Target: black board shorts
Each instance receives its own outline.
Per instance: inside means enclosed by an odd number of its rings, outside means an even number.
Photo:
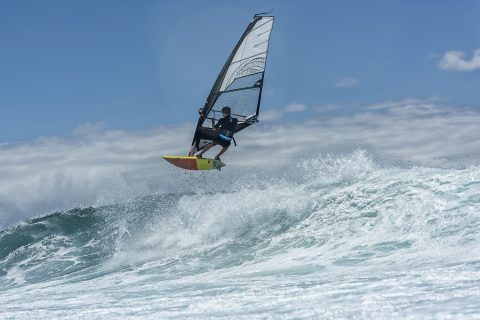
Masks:
[[[231,141],[228,141],[220,137],[220,135],[218,135],[214,140],[215,144],[221,145],[222,147],[227,148],[231,145]]]

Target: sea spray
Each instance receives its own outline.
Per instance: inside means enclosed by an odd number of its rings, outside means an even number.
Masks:
[[[367,152],[359,150],[347,155],[324,155],[303,160],[298,167],[261,181],[251,180],[243,185],[238,182],[210,191],[190,189],[187,193],[158,193],[104,206],[74,209],[33,219],[3,230],[0,234],[0,303],[4,318],[116,318],[120,313],[123,318],[212,318],[216,317],[255,318],[432,318],[450,318],[475,319],[480,312],[478,301],[480,294],[480,167],[472,166],[462,169],[445,169],[422,167],[394,167],[376,163]]]

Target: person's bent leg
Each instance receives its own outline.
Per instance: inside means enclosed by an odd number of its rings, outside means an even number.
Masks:
[[[219,158],[220,156],[224,154],[224,152],[228,149],[228,145],[227,147],[222,147],[221,151],[219,152],[215,158]]]
[[[217,144],[215,142],[211,142],[213,143],[210,143],[204,146],[201,151],[197,156],[202,157],[202,155],[210,149],[215,145]]]

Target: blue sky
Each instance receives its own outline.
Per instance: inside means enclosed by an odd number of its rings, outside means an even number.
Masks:
[[[284,117],[280,121],[300,121],[313,117],[313,111],[320,106],[337,105],[334,112],[341,115],[355,113],[357,107],[389,100],[437,97],[444,99],[451,105],[480,109],[480,70],[473,61],[468,67],[462,67],[480,46],[480,1],[170,1],[68,1],[0,1],[0,142],[29,141],[41,136],[68,136],[84,123],[103,123],[108,129],[145,130],[167,124],[193,122],[196,116],[194,108],[202,105],[217,74],[235,43],[254,13],[273,9],[276,20],[272,35],[263,102],[264,111],[278,110],[292,103],[306,105],[306,111],[292,113],[293,117]],[[447,57],[451,58],[442,69],[439,62]],[[453,51],[463,51],[463,57]]]

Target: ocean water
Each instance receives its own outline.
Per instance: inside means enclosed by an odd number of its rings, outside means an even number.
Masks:
[[[181,173],[171,184],[170,191],[144,195],[105,205],[77,208],[39,216],[0,231],[0,319],[7,319],[293,319],[480,319],[480,167],[440,168],[381,164],[363,151],[344,155],[306,158],[293,169],[266,175],[255,172],[227,185],[220,183],[229,177],[228,166],[220,173]]]

